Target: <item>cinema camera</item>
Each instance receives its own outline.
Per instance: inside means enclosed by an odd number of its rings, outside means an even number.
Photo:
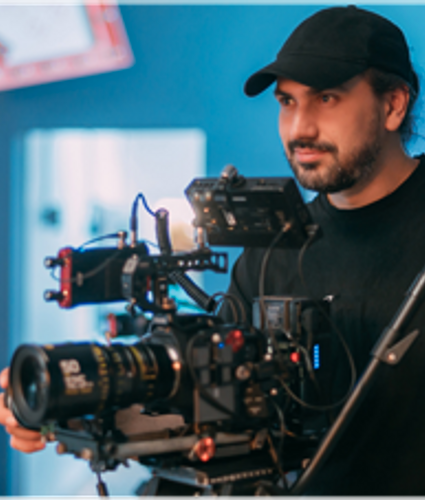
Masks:
[[[113,316],[113,334],[139,331],[140,339],[132,344],[68,343],[57,345],[21,345],[13,355],[10,373],[9,404],[20,423],[26,427],[41,430],[49,440],[58,440],[57,451],[88,459],[92,469],[98,476],[99,495],[108,494],[99,474],[134,458],[153,469],[153,478],[139,490],[141,494],[256,494],[286,491],[285,472],[299,468],[312,454],[323,432],[308,424],[314,409],[321,409],[318,391],[328,379],[326,359],[330,334],[323,312],[329,305],[304,298],[259,296],[255,301],[253,322],[249,321],[238,297],[219,293],[208,297],[185,272],[191,271],[227,272],[227,253],[211,251],[210,245],[269,248],[279,246],[300,249],[318,232],[292,178],[243,178],[233,166],[227,166],[219,178],[194,179],[185,192],[194,210],[197,250],[185,253],[173,253],[168,234],[168,212],[162,208],[153,214],[142,195],[138,195],[133,205],[131,220],[131,243],[127,245],[125,232],[120,233],[117,248],[64,248],[53,258],[46,258],[45,265],[51,269],[60,268],[60,291],[45,291],[45,299],[57,301],[62,308],[116,301],[127,301],[128,316]],[[140,199],[155,218],[159,253],[150,255],[146,245],[137,241],[137,206]],[[171,283],[180,285],[205,312],[201,314],[182,314],[168,294]],[[227,301],[233,316],[232,323],[225,322],[218,311],[222,301]]]

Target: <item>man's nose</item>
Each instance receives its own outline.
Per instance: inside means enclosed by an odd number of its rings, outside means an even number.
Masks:
[[[307,139],[309,140],[316,139],[318,135],[318,128],[316,120],[313,112],[310,107],[306,106],[299,106],[294,114],[290,129],[290,140],[303,140]]]

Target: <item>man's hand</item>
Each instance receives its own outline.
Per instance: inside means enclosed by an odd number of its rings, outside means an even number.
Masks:
[[[11,435],[10,443],[11,447],[15,449],[26,453],[30,453],[41,450],[45,448],[45,441],[39,432],[26,429],[20,426],[10,410],[5,405],[5,393],[0,393],[0,424],[5,426],[5,430]],[[9,375],[9,368],[5,368],[0,374],[0,384],[1,388],[6,389],[8,385]]]

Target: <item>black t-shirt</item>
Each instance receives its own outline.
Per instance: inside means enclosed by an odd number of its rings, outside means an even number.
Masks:
[[[330,205],[325,195],[319,195],[308,205],[314,221],[320,225],[323,234],[305,253],[302,265],[307,291],[299,278],[297,250],[274,249],[271,253],[265,276],[264,295],[312,296],[316,298],[332,297],[331,312],[333,320],[346,339],[360,376],[369,361],[372,348],[397,311],[414,279],[425,265],[425,157],[421,156],[419,166],[397,190],[381,200],[359,209],[341,210]],[[356,418],[356,437],[346,439],[346,454],[336,470],[334,464],[322,478],[322,489],[315,489],[315,494],[425,494],[425,482],[419,471],[425,461],[425,305],[422,305],[405,330],[418,326],[422,333],[397,367],[384,368],[364,406]],[[260,271],[265,249],[245,249],[235,265],[229,292],[237,295],[243,300],[250,318],[252,299],[258,296]],[[350,373],[346,357],[335,335],[334,369],[336,394],[341,395],[348,386]],[[223,314],[229,318],[229,311],[224,309]],[[395,469],[390,473],[389,462]]]

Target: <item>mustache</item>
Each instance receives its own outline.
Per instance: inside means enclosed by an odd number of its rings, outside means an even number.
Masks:
[[[310,149],[324,152],[328,152],[335,153],[338,151],[336,146],[330,143],[323,142],[319,142],[300,140],[293,140],[288,143],[288,149],[292,154],[296,151],[294,150],[300,148]]]

